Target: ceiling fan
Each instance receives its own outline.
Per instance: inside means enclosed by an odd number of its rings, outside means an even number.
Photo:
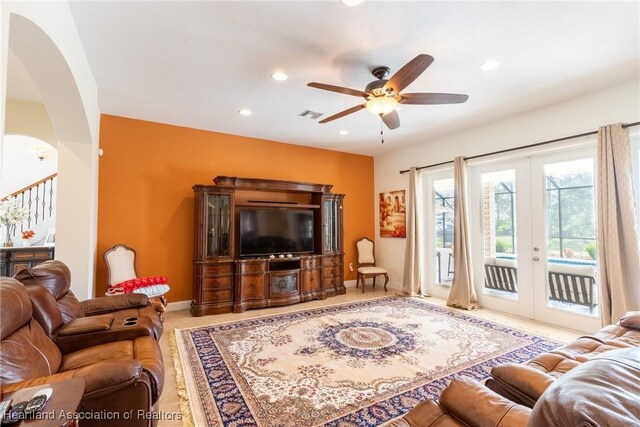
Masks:
[[[372,113],[378,115],[389,129],[397,129],[400,125],[399,115],[396,109],[399,104],[412,105],[453,104],[466,102],[469,95],[441,93],[400,93],[427,69],[435,59],[431,56],[426,54],[420,54],[406,64],[389,79],[385,79],[390,71],[390,67],[382,66],[375,67],[371,72],[377,79],[368,84],[363,91],[315,82],[308,83],[308,86],[316,88],[345,94],[364,98],[366,102],[333,115],[324,119],[318,123],[324,124],[366,108]]]

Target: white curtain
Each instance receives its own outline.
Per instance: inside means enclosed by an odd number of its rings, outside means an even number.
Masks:
[[[470,310],[478,307],[473,278],[473,272],[468,222],[468,213],[466,163],[463,157],[456,157],[454,161],[454,176],[455,194],[454,217],[454,277],[450,293],[447,301],[447,305]]]
[[[602,319],[604,325],[615,322],[628,311],[640,309],[640,254],[635,202],[634,197],[630,148],[628,130],[623,128],[621,124],[615,124],[600,127],[598,135],[596,190],[596,206],[598,218],[597,230],[598,246],[598,274],[601,291]]]
[[[418,211],[422,204],[422,193],[420,183],[419,174],[416,168],[412,166],[409,173],[409,190],[407,207],[406,239],[405,260],[403,282],[403,293],[410,295],[423,295],[427,294],[421,288],[421,265],[423,261],[422,250],[422,246],[419,228]]]

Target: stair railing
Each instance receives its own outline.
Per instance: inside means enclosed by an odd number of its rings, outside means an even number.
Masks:
[[[29,213],[27,218],[20,226],[20,232],[25,230],[31,228],[32,224],[36,225],[40,222],[44,221],[46,217],[52,217],[54,210],[54,188],[57,184],[57,173],[54,173],[11,194],[3,199],[15,199],[22,208],[26,208]],[[19,231],[14,228],[14,236]]]

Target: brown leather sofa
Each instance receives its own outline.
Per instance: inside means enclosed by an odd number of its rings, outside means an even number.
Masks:
[[[640,425],[640,312],[628,312],[617,324],[607,326],[595,334],[582,337],[551,352],[541,354],[523,365],[505,364],[494,367],[485,385],[464,377],[454,380],[443,392],[439,401],[429,400],[422,403],[392,425],[396,427],[451,426],[582,426],[605,426]]]
[[[123,325],[127,319],[136,318],[144,318],[149,319],[139,321],[137,327],[145,327],[149,329],[151,335],[159,340],[163,331],[162,321],[158,313],[148,301],[147,296],[142,294],[130,294],[95,298],[83,301],[79,301],[70,289],[71,279],[70,269],[62,262],[57,260],[51,260],[38,265],[32,268],[20,270],[14,277],[26,286],[34,285],[46,289],[55,299],[61,312],[64,323],[86,317],[96,317],[107,314],[112,316],[112,325]],[[100,320],[104,323],[108,318],[103,316]],[[87,318],[84,323],[94,323],[99,321],[90,322]]]
[[[438,403],[430,399],[420,404],[404,417],[392,423],[391,427],[457,427],[461,426],[476,427],[545,427],[640,426],[640,406],[638,399],[640,395],[640,348],[632,347],[612,351],[598,355],[588,362],[577,367],[553,383],[542,395],[532,409],[513,402],[495,393],[473,379],[463,378],[454,380],[443,392]]]
[[[41,384],[51,383],[77,377],[85,378],[86,387],[80,408],[83,426],[99,427],[114,426],[150,426],[156,424],[159,398],[163,387],[164,371],[161,352],[157,341],[150,335],[92,346],[71,352],[62,352],[44,331],[42,326],[33,316],[32,302],[25,287],[15,279],[1,277],[0,282],[0,386],[4,393]],[[133,410],[134,418],[125,420],[123,415],[117,419],[95,419],[92,414],[109,413],[122,413]],[[46,322],[45,328],[55,327],[55,312]],[[49,298],[51,304],[55,306],[53,298]]]
[[[545,390],[557,379],[571,370],[599,355],[617,349],[636,347],[640,347],[640,311],[627,313],[614,325],[609,325],[593,335],[583,336],[572,342],[550,352],[541,354],[522,365],[508,363],[494,367],[491,372],[491,376],[486,382],[486,386],[501,395],[512,401],[532,408]]]

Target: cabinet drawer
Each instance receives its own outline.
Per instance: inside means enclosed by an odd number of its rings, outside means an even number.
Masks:
[[[240,294],[242,300],[249,299],[263,299],[265,296],[264,281],[265,275],[246,275],[240,277]]]
[[[301,286],[302,292],[308,292],[321,288],[320,271],[318,270],[310,270],[312,271],[307,270],[301,272]]]
[[[264,273],[267,271],[267,265],[268,265],[266,261],[243,261],[237,263],[238,267],[238,274]]]
[[[208,264],[203,266],[203,275],[207,276],[224,275],[228,275],[232,274],[233,270],[233,263],[221,263],[219,264]]]
[[[324,267],[323,270],[323,275],[326,277],[339,275],[342,271],[342,266],[340,265],[341,266],[331,267]]]
[[[207,290],[226,289],[231,289],[232,285],[232,276],[222,276],[220,277],[206,277],[202,279],[203,289]]]
[[[330,267],[342,265],[342,257],[341,255],[337,255],[335,256],[325,256],[323,259],[323,266],[326,267]]]
[[[322,263],[322,259],[321,257],[317,257],[313,256],[315,257],[306,257],[302,258],[302,269],[309,270],[309,269],[313,269],[321,267]]]
[[[12,261],[21,261],[40,260],[42,261],[51,259],[49,252],[30,252],[24,251],[26,252],[17,252],[13,253],[11,257]]]
[[[203,289],[203,303],[218,302],[232,302],[233,298],[233,293],[232,289],[217,290],[213,290]]]
[[[342,285],[341,276],[335,276],[329,277],[325,276],[323,279],[323,283],[322,287],[325,288],[333,288],[338,285]]]

